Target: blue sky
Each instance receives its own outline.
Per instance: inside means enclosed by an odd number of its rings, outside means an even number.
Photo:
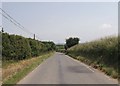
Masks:
[[[27,29],[31,32],[37,34],[38,37],[39,35],[40,40],[51,40],[55,42],[56,43],[64,43],[66,38],[71,37],[78,37],[82,40],[80,41],[83,42],[95,40],[106,36],[117,35],[118,33],[118,3],[116,2],[17,2],[3,2],[2,5],[2,9],[3,9],[21,24]],[[33,37],[33,35],[27,33],[21,30],[4,18],[2,20],[3,26],[5,31],[12,34],[18,34],[27,37]]]

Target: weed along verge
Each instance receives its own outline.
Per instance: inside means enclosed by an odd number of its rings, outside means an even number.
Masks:
[[[44,61],[44,60],[48,58],[54,54],[54,52],[49,52],[44,54],[43,54],[37,57],[27,59],[16,62],[6,63],[4,61],[3,65],[4,63],[3,68],[3,84],[15,84],[19,81],[29,73],[33,70],[39,65],[40,65],[40,63]]]

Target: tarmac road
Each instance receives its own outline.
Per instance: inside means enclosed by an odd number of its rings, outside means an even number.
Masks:
[[[53,56],[49,58],[42,63],[34,70],[30,73],[23,79],[19,82],[17,83],[20,84],[117,84],[118,82],[118,81],[107,76],[103,73],[86,65],[83,63],[73,59],[70,57],[61,53],[57,53],[57,51]]]

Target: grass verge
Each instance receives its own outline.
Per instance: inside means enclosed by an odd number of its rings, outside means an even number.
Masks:
[[[42,62],[46,59],[53,55],[53,52],[49,52],[51,53],[44,54],[38,57],[33,58],[21,61],[17,62],[11,62],[7,64],[5,62],[5,66],[3,66],[3,84],[15,84],[19,81],[29,73],[33,70]]]
[[[74,59],[78,60],[90,66],[91,66],[96,69],[100,70],[100,71],[105,73],[106,75],[110,76],[115,79],[119,78],[118,77],[118,70],[116,70],[112,67],[106,66],[105,64],[97,63],[97,61],[93,61],[89,59],[85,58],[87,57],[78,56],[74,56],[70,54],[67,54]]]

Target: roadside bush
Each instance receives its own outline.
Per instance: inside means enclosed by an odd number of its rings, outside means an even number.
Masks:
[[[43,41],[45,42],[41,42],[45,45],[44,48],[45,46],[45,50],[50,51],[52,51],[56,49],[56,46],[53,42],[49,41],[50,42]]]
[[[3,33],[2,36],[2,51],[3,61],[4,59],[9,60],[20,60],[31,57],[31,52],[30,54],[31,50],[28,40],[21,36],[15,35],[10,35],[6,33]]]
[[[42,45],[44,45],[40,42],[36,40],[32,39],[29,38],[29,40],[28,38],[31,49],[31,54],[32,56],[36,56],[40,55],[40,54],[42,51]]]

